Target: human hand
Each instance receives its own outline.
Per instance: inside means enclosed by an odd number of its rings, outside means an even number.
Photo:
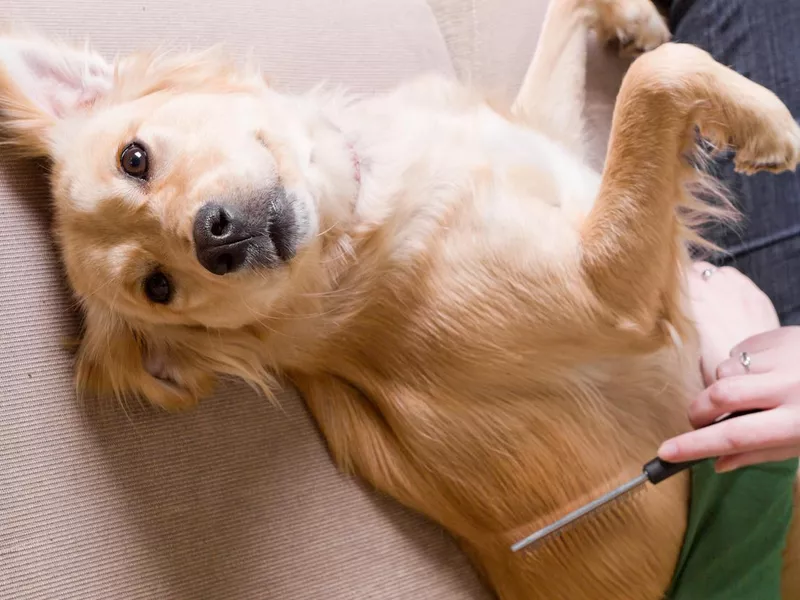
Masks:
[[[720,457],[716,463],[716,471],[723,472],[758,463],[779,461],[800,456],[800,327],[783,327],[750,338],[733,348],[730,358],[720,364],[716,370],[717,380],[701,393],[692,403],[689,413],[693,427],[709,426],[676,437],[665,442],[659,450],[659,457],[672,463],[711,457]],[[727,413],[760,408],[763,412],[739,417],[719,423],[708,425]],[[742,359],[742,352],[749,358],[749,367],[744,366],[748,361]]]
[[[732,349],[742,341],[755,335],[778,328],[780,324],[775,310],[769,298],[748,278],[736,269],[729,267],[717,269],[707,262],[698,262],[693,264],[687,275],[689,297],[700,339],[701,369],[706,387],[717,380],[716,367],[728,358]]]

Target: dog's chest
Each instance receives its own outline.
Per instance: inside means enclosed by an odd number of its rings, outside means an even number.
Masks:
[[[391,222],[397,257],[401,257],[423,251],[429,238],[454,227],[467,228],[483,239],[491,241],[494,235],[500,241],[516,237],[527,238],[538,253],[562,252],[577,242],[577,227],[592,206],[599,184],[599,175],[553,141],[537,132],[512,123],[483,104],[459,105],[401,101],[391,98],[369,102],[361,110],[357,146],[364,163],[363,186],[357,209],[361,219],[368,223]]]

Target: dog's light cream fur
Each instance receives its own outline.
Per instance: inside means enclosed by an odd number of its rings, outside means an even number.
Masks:
[[[0,107],[8,141],[23,153],[51,160],[56,233],[70,282],[85,312],[85,330],[78,356],[78,381],[84,389],[143,395],[165,408],[185,408],[210,391],[217,374],[238,375],[268,392],[273,374],[288,378],[302,391],[338,463],[440,523],[458,538],[502,599],[660,599],[672,576],[685,528],[689,484],[680,476],[616,507],[531,552],[511,554],[509,543],[635,473],[663,439],[687,428],[685,404],[697,386],[693,327],[683,308],[682,273],[695,215],[709,214],[689,192],[703,182],[680,155],[693,146],[693,125],[721,145],[732,142],[742,171],[794,169],[800,150],[800,130],[776,96],[720,65],[699,49],[672,44],[655,8],[645,0],[554,0],[521,93],[509,110],[498,110],[456,83],[428,76],[381,97],[361,99],[324,91],[289,97],[272,89],[256,71],[239,69],[213,54],[128,57],[111,66],[92,53],[12,33],[0,40]],[[195,212],[209,198],[279,184],[292,192],[303,227],[300,252],[286,268],[216,276],[205,271],[194,257],[190,230]],[[650,51],[634,63],[620,91],[605,172],[597,175],[583,163],[581,105],[588,29]],[[119,172],[118,153],[135,138],[147,141],[154,171],[148,185],[133,183]],[[176,284],[174,301],[165,306],[148,303],[141,282],[155,266],[167,271]],[[786,598],[800,598],[796,525],[786,571]]]

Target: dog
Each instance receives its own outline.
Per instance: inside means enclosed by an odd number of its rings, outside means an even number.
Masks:
[[[169,410],[186,409],[211,392],[218,376],[238,376],[267,393],[281,379],[300,389],[339,466],[451,531],[500,599],[662,599],[675,569],[687,523],[688,475],[677,476],[529,552],[511,553],[509,545],[563,512],[628,479],[663,440],[688,428],[686,402],[699,388],[695,331],[686,307],[683,276],[699,218],[724,218],[727,208],[701,204],[695,191],[710,188],[683,155],[695,148],[695,127],[717,147],[735,146],[737,168],[745,172],[794,170],[800,155],[800,129],[777,96],[725,67],[697,48],[670,42],[665,24],[650,0],[553,0],[521,91],[509,107],[491,106],[476,92],[448,79],[426,75],[378,97],[355,98],[334,90],[287,96],[269,86],[257,68],[234,66],[216,51],[174,55],[136,54],[110,64],[94,52],[11,31],[0,38],[0,118],[9,150],[49,161],[56,243],[85,321],[75,367],[79,391],[142,396]],[[605,168],[598,174],[584,161],[582,101],[589,30],[639,52],[619,91]],[[800,598],[800,528],[794,520],[783,583],[786,598]]]

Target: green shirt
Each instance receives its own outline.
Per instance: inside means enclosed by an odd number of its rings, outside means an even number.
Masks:
[[[683,547],[667,598],[671,600],[781,600],[781,578],[784,550],[793,510],[794,490],[798,469],[798,459],[753,466],[722,474],[716,474],[711,460],[700,463],[692,469],[690,513]]]

